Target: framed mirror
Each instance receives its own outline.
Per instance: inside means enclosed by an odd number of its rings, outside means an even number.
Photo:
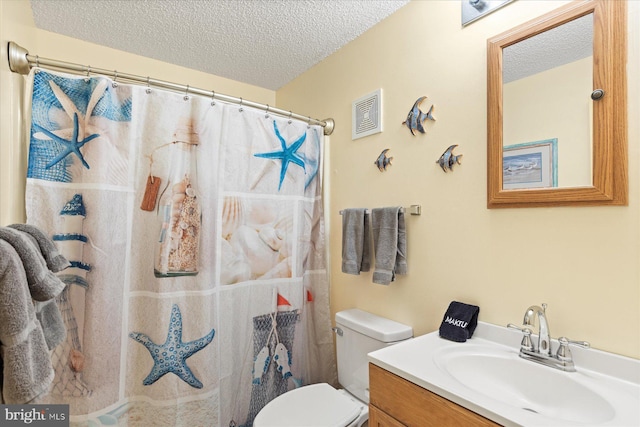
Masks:
[[[578,0],[494,37],[487,41],[488,81],[488,208],[555,206],[628,205],[627,167],[626,2],[602,0]]]

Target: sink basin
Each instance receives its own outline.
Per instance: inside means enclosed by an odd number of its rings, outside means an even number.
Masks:
[[[368,354],[370,362],[442,397],[504,426],[584,427],[589,426],[640,427],[640,360],[592,349],[572,348],[576,372],[566,372],[523,359],[519,357],[521,333],[479,321],[474,336],[465,343],[457,343],[440,338],[437,331]],[[554,350],[559,346],[555,340],[552,344]]]
[[[476,347],[450,351],[442,351],[434,356],[436,364],[464,386],[477,392],[515,407],[554,419],[576,423],[603,423],[613,419],[615,412],[611,404],[590,387],[575,380],[575,373],[567,373],[521,359],[516,355],[504,352],[492,351],[487,347],[475,346]]]

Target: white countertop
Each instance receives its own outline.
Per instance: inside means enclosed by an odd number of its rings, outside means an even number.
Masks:
[[[558,372],[579,383],[598,388],[615,409],[615,416],[606,422],[598,424],[570,423],[566,419],[560,420],[527,411],[467,387],[452,376],[438,361],[440,356],[451,351],[459,353],[468,349],[471,354],[478,349],[490,348],[492,352],[509,357],[518,357],[520,343],[522,336],[520,332],[479,321],[473,337],[463,344],[440,338],[437,331],[418,337],[369,353],[368,357],[370,362],[401,377],[502,425],[509,426],[546,426],[591,425],[640,427],[640,360],[625,357],[593,349],[571,348],[577,372],[563,372],[529,361],[525,362]],[[553,384],[548,384],[549,394],[553,395]],[[526,387],[527,379],[523,374],[522,382]],[[537,343],[537,337],[532,335],[532,339]],[[554,339],[554,351],[558,344]]]

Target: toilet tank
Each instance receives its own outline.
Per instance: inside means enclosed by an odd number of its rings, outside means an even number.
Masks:
[[[368,361],[367,354],[374,351],[410,338],[414,335],[411,327],[358,309],[350,309],[336,313],[336,343],[338,374],[338,379],[341,386],[363,402],[369,403],[369,390]]]

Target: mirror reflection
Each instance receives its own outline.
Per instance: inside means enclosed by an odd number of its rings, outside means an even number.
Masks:
[[[591,186],[593,182],[592,173],[593,121],[593,101],[591,95],[593,89],[593,12],[549,30],[502,48],[503,62],[503,189],[516,189]]]

